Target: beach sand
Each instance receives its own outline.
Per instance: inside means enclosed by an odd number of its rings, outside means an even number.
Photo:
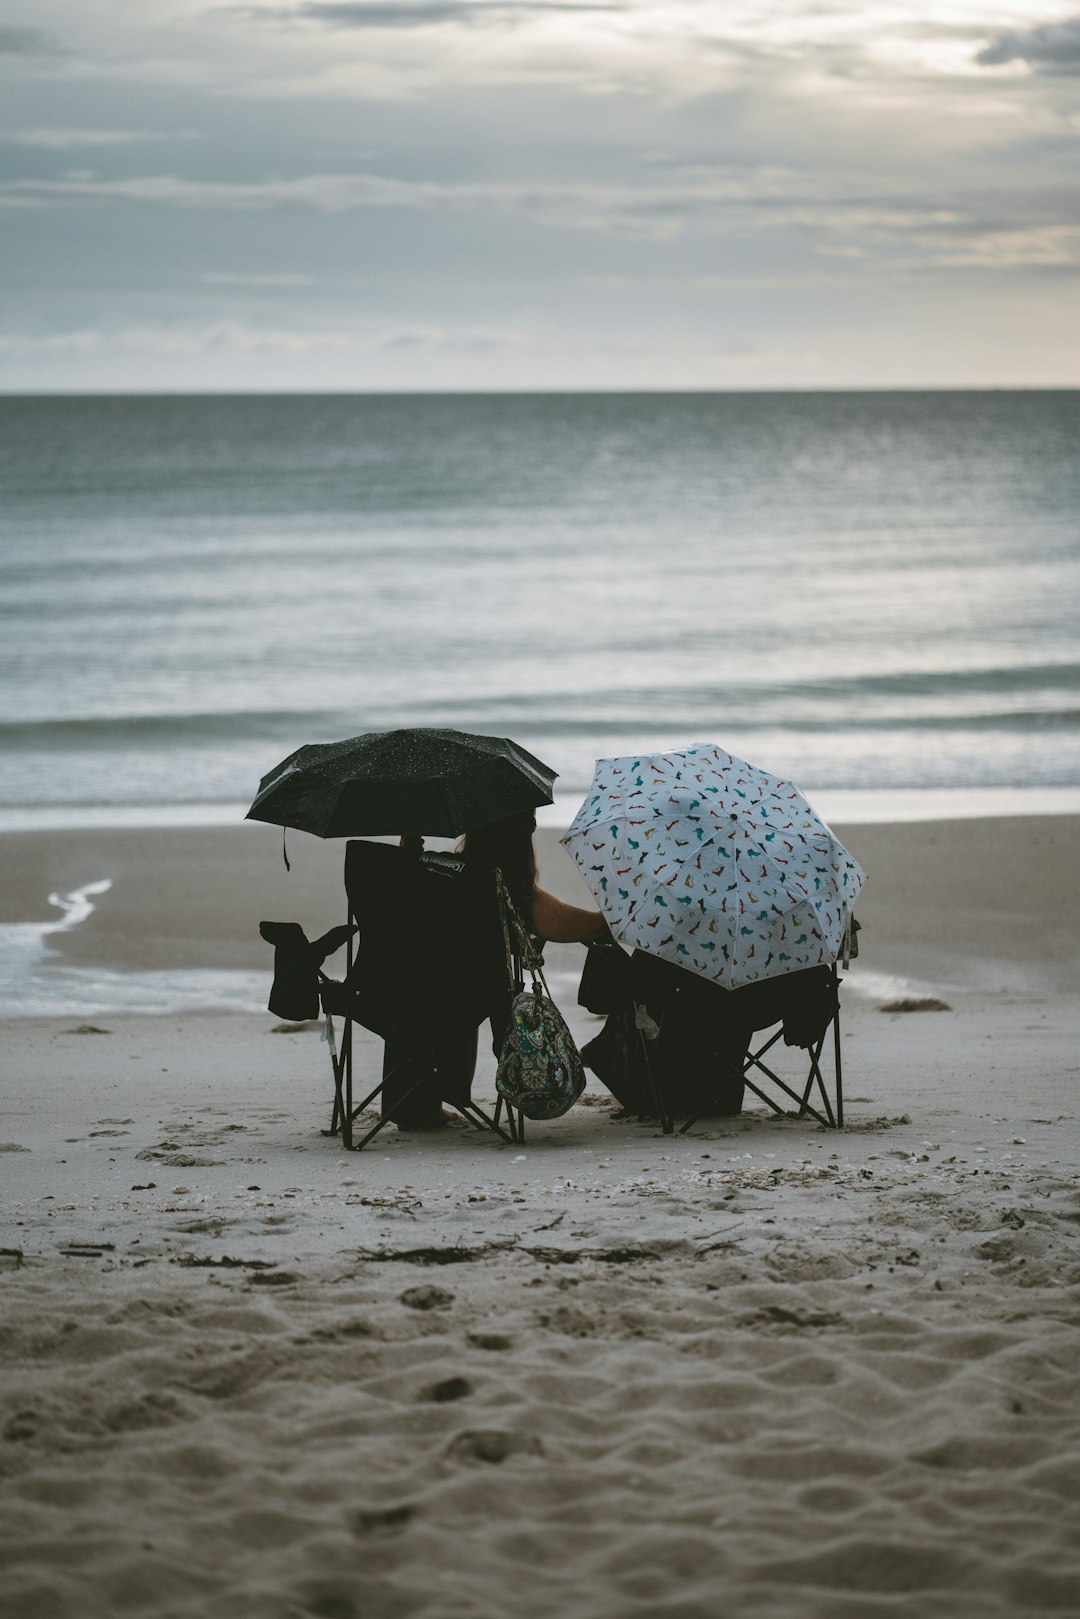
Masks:
[[[761,1108],[666,1138],[653,1125],[621,1119],[595,1080],[574,1112],[512,1146],[463,1125],[430,1137],[385,1131],[360,1155],[329,1138],[330,1062],[316,1026],[282,1028],[268,1013],[193,1012],[6,1021],[0,1099],[0,1610],[11,1619],[89,1619],[99,1615],[227,1619],[518,1619],[741,1619],[1001,1619],[1080,1612],[1080,1194],[1076,1178],[1080,1063],[1074,907],[1080,820],[1041,818],[837,828],[867,870],[861,952],[842,988],[847,1128],[838,1133]],[[111,879],[86,922],[53,938],[57,962],[111,970],[241,969],[272,973],[259,919],[297,919],[313,934],[341,919],[341,847],[290,835],[286,874],[279,832],[252,826],[222,830],[7,834],[0,922],[44,921],[48,893]],[[581,1042],[601,1026],[573,1003],[581,950],[551,951],[551,982]],[[575,870],[549,834],[541,836],[542,880],[569,898],[585,899]],[[932,997],[947,1009],[887,1014],[881,1004]],[[494,1059],[484,1053],[475,1093],[493,1099]],[[371,1072],[379,1042],[364,1040],[359,1061]]]

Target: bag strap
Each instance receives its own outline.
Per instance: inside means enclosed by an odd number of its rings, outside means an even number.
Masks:
[[[534,992],[539,992],[540,986],[547,998],[551,999],[539,957],[506,886],[500,868],[495,868],[496,889],[499,901],[509,983],[512,994],[519,992],[523,985],[522,975],[514,970],[514,959],[518,959],[533,979]],[[511,927],[514,934],[514,944],[511,943]]]

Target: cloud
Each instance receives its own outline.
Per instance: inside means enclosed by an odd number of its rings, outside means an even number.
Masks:
[[[987,268],[994,269],[1023,268],[1080,271],[1080,225],[1059,224],[1039,227],[989,230],[966,241],[943,247],[934,260],[935,265],[950,268]]]
[[[1041,25],[1026,31],[1008,31],[1001,34],[987,47],[977,54],[976,61],[983,66],[1000,66],[1014,61],[1025,62],[1040,73],[1068,75],[1080,74],[1080,16],[1059,22]]]
[[[85,147],[109,146],[129,143],[202,139],[201,132],[190,129],[174,131],[120,130],[57,127],[53,128],[34,128],[0,132],[0,141],[22,145],[56,150]]]
[[[0,332],[0,357],[11,359],[88,354],[119,353],[130,355],[169,356],[260,353],[287,356],[304,356],[333,353],[372,355],[392,350],[448,351],[472,353],[520,348],[527,340],[515,330],[480,325],[455,328],[427,325],[394,326],[370,332],[335,329],[254,328],[240,323],[221,322],[206,327],[152,326],[108,330],[85,328],[36,336]]]
[[[23,179],[0,183],[0,207],[36,208],[75,203],[130,202],[188,209],[257,211],[296,206],[330,214],[362,208],[393,208],[434,212],[478,210],[523,215],[540,222],[606,231],[618,235],[666,238],[678,232],[688,211],[716,201],[712,191],[694,192],[546,182],[466,182],[412,181],[364,174],[314,175],[254,182],[194,181],[171,175],[100,178]]]
[[[306,0],[302,3],[280,7],[239,5],[217,8],[221,12],[244,20],[274,24],[312,23],[329,29],[412,29],[448,25],[474,26],[485,23],[512,27],[546,14],[608,13],[622,9],[617,0],[512,0],[392,0],[392,4],[369,0]]]
[[[254,273],[219,271],[214,272],[208,271],[199,276],[202,283],[211,285],[257,287],[313,286],[317,278],[308,274],[274,273]]]
[[[58,54],[59,48],[45,31],[37,28],[21,26],[0,26],[0,54],[27,55]]]
[[[545,181],[435,181],[399,179],[366,173],[304,176],[251,182],[191,180],[173,176],[27,178],[0,183],[0,207],[35,208],[127,202],[190,210],[261,211],[296,207],[328,215],[370,208],[524,218],[539,225],[647,242],[668,242],[685,235],[798,239],[841,262],[872,256],[879,265],[918,250],[925,264],[956,262],[942,255],[963,251],[964,262],[993,264],[1046,259],[1046,243],[1017,257],[999,251],[975,256],[969,245],[980,238],[1000,238],[1004,231],[1049,230],[1071,222],[1071,196],[1059,188],[1000,190],[981,198],[973,193],[936,195],[900,182],[869,187],[858,177],[766,167],[744,170],[699,166],[682,178],[636,186]],[[207,272],[225,278],[234,272]]]

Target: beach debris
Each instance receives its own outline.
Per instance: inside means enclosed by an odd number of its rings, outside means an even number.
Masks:
[[[109,1035],[113,1031],[88,1023],[83,1023],[71,1029],[62,1032],[79,1035]]]
[[[740,1318],[740,1324],[752,1327],[760,1323],[794,1327],[798,1329],[821,1329],[845,1325],[845,1317],[838,1313],[826,1311],[799,1311],[779,1305],[769,1305]]]
[[[935,997],[904,997],[878,1006],[879,1011],[886,1013],[934,1012],[952,1010],[950,1005]]]
[[[221,1164],[225,1161],[193,1154],[183,1150],[179,1143],[166,1141],[142,1150],[134,1154],[137,1160],[157,1162],[167,1167],[213,1167]]]
[[[910,1115],[904,1114],[895,1116],[879,1116],[844,1124],[846,1134],[861,1133],[868,1133],[904,1125],[910,1125],[912,1121]]]
[[[104,1253],[114,1251],[115,1244],[108,1242],[89,1242],[85,1243],[73,1243],[58,1249],[59,1253],[67,1257],[101,1257]]]
[[[277,1262],[254,1259],[247,1259],[224,1255],[216,1259],[210,1256],[201,1256],[193,1254],[173,1255],[170,1262],[189,1268],[239,1268],[255,1270],[272,1270]]]
[[[631,1264],[658,1258],[663,1251],[682,1251],[682,1242],[658,1243],[645,1247],[619,1247],[603,1249],[567,1249],[551,1247],[527,1247],[522,1250],[534,1259],[546,1264],[573,1264],[590,1261],[611,1264]]]
[[[283,1022],[272,1027],[269,1031],[272,1034],[286,1033],[293,1034],[316,1031],[321,1031],[323,1027],[321,1019],[315,1019],[296,1022]]]
[[[4,1262],[4,1268],[19,1269],[25,1264],[25,1256],[22,1248],[7,1247],[0,1247],[0,1262]],[[8,1265],[7,1261],[14,1261],[13,1265]]]
[[[31,1150],[24,1145],[13,1142],[2,1142],[0,1145],[0,1152],[28,1152]]]
[[[155,1189],[157,1184],[153,1182],[147,1183],[137,1183],[132,1185],[130,1189],[134,1192]]]
[[[399,1192],[391,1195],[360,1195],[353,1193],[348,1194],[344,1200],[347,1206],[365,1206],[389,1210],[410,1215],[414,1215],[423,1208],[422,1200],[405,1192]]]
[[[424,1247],[398,1250],[392,1249],[358,1250],[357,1257],[361,1260],[372,1262],[400,1262],[423,1265],[446,1265],[472,1262],[481,1259],[498,1250],[515,1248],[517,1244],[516,1237],[504,1241],[472,1247]]]

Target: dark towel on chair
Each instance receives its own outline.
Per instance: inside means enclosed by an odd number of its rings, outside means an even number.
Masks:
[[[300,924],[264,921],[260,925],[260,936],[275,948],[274,978],[267,1009],[282,1019],[296,1023],[319,1017],[319,969],[323,961],[345,943],[353,929],[343,924],[332,929],[315,941],[308,941]]]
[[[577,1003],[596,1015],[612,1014],[632,1004],[632,991],[630,959],[617,944],[604,942],[589,944],[579,986]]]

